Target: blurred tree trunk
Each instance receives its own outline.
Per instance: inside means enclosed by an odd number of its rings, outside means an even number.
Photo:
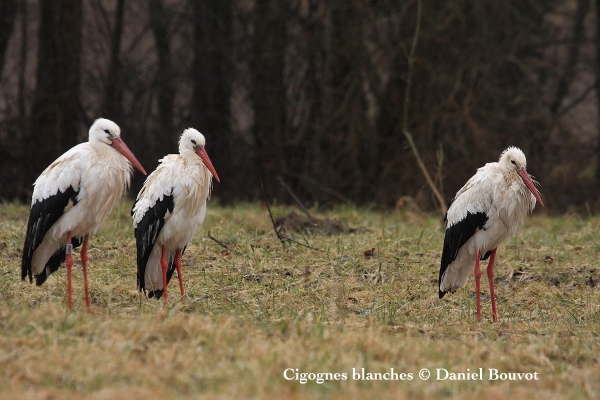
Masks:
[[[597,203],[600,198],[600,0],[595,0],[595,20],[596,24],[595,39],[596,61],[595,70],[595,84],[597,108],[597,116],[598,144],[596,152],[597,156],[596,178],[595,193],[595,200]]]
[[[254,105],[254,130],[258,170],[268,194],[272,195],[274,189],[279,186],[275,178],[284,166],[283,143],[286,127],[284,72],[284,56],[286,40],[286,23],[285,2],[277,0],[257,0],[255,12],[253,101]]]
[[[573,22],[572,39],[569,50],[567,62],[562,75],[559,80],[556,93],[550,105],[550,110],[554,115],[558,112],[563,100],[568,93],[571,84],[575,77],[576,68],[582,43],[585,38],[585,18],[587,15],[591,4],[589,0],[577,0],[577,7]]]
[[[30,167],[27,179],[30,185],[40,172],[58,156],[78,143],[80,104],[79,97],[81,62],[82,24],[82,6],[80,2],[70,0],[40,1],[40,19],[37,77],[37,84],[34,99],[29,137],[25,146],[31,150],[27,153]]]
[[[406,182],[414,187],[423,185],[423,176],[416,168],[417,164],[414,160],[405,136],[402,131],[406,95],[407,77],[408,73],[409,41],[414,39],[417,11],[418,5],[414,2],[405,2],[403,3],[381,3],[374,10],[375,15],[383,15],[387,18],[395,16],[403,16],[397,23],[400,28],[389,41],[383,43],[390,65],[389,74],[385,86],[381,88],[378,98],[379,110],[376,119],[376,129],[380,138],[380,153],[381,163],[385,164],[380,180],[391,182]],[[388,201],[398,199],[394,196],[390,196],[389,192],[396,192],[385,185],[378,185],[375,189],[379,194],[387,195]],[[417,146],[421,146],[421,140],[426,135],[420,135],[416,138]],[[401,171],[411,171],[410,177],[402,177]],[[398,43],[407,43],[398,47]],[[415,124],[410,123],[411,130]],[[405,121],[409,123],[414,121]]]
[[[303,172],[303,177],[315,180],[322,185],[329,186],[328,175],[323,173],[327,168],[326,156],[323,151],[324,133],[324,109],[325,83],[324,71],[326,56],[325,38],[326,34],[325,23],[326,19],[325,12],[325,6],[322,0],[309,0],[308,18],[306,20],[309,44],[307,80],[309,103],[310,110],[307,125],[307,134],[304,141],[301,145],[306,149],[307,155],[298,161],[303,163],[303,168],[293,172]],[[313,188],[312,193],[314,199],[328,200],[328,197],[324,197],[321,190],[317,191]]]
[[[120,54],[123,25],[124,10],[125,0],[118,0],[116,7],[114,27],[111,39],[110,63],[105,87],[104,100],[102,107],[102,115],[107,118],[117,121],[120,119],[123,93],[123,86],[121,82],[121,67]]]
[[[25,76],[27,61],[28,37],[27,26],[28,28],[28,17],[27,0],[20,0],[21,22],[21,29],[20,63],[21,67],[19,72],[18,81],[18,101],[20,124],[20,130],[22,133],[26,131],[26,106],[25,83]]]
[[[364,12],[361,0],[340,0],[333,2],[331,13],[331,101],[331,110],[328,131],[331,138],[327,154],[335,154],[339,162],[329,166],[334,168],[332,180],[343,184],[338,189],[357,201],[363,201],[368,192],[365,188],[369,185],[366,168],[371,165],[377,166],[377,158],[372,153],[372,146],[377,143],[377,138],[370,135],[367,129],[366,114],[367,106],[365,101],[361,71],[362,64],[366,59],[363,42],[363,18]]]
[[[7,120],[3,118],[0,121],[1,126],[0,130],[13,135],[13,141],[10,143],[4,143],[0,141],[0,169],[0,198],[5,199],[9,199],[19,197],[28,197],[22,195],[27,190],[25,181],[19,181],[18,177],[24,179],[20,169],[19,171],[20,163],[26,158],[20,157],[21,146],[16,145],[18,139],[20,139],[19,130],[10,132],[9,124]],[[12,32],[18,8],[17,0],[0,0],[0,77],[4,67],[5,55]],[[23,114],[21,112],[19,122],[24,120]]]
[[[18,7],[18,0],[0,0],[0,74],[2,73],[5,59],[5,52],[8,45],[8,42],[12,34],[13,28]]]
[[[192,67],[193,90],[191,102],[190,124],[204,134],[207,140],[207,150],[218,174],[222,177],[227,177],[222,184],[235,192],[235,187],[244,187],[243,178],[236,182],[235,178],[241,175],[236,171],[235,158],[230,152],[231,129],[230,124],[230,108],[232,61],[232,16],[233,8],[231,0],[225,0],[216,2],[207,0],[191,0],[194,29],[194,61]],[[220,193],[225,193],[221,188]]]
[[[173,143],[177,133],[173,132],[173,110],[175,94],[175,90],[171,60],[169,37],[169,28],[171,21],[169,14],[164,9],[163,3],[159,0],[150,0],[148,4],[152,32],[155,40],[155,44],[158,58],[158,67],[155,79],[155,92],[157,97],[159,116],[159,130],[155,142],[156,154],[163,154],[167,149],[168,153],[177,147]]]

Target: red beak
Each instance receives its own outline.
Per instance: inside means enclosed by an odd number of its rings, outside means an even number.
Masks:
[[[145,170],[140,163],[136,158],[128,147],[121,138],[115,138],[112,142],[111,146],[121,153],[124,157],[130,161],[133,166],[145,175],[147,174]]]
[[[544,204],[541,198],[541,194],[540,193],[534,185],[534,184],[530,176],[527,172],[525,168],[520,169],[516,171],[520,176],[527,187],[535,197],[539,203],[543,206],[544,206]]]
[[[205,166],[206,166],[213,176],[219,183],[221,181],[220,180],[204,147],[204,146],[195,149],[196,154],[200,157]]]

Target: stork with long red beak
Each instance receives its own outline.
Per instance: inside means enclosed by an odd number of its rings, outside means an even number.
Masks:
[[[490,294],[492,305],[493,321],[497,323],[497,317],[494,287],[494,264],[497,247],[505,240],[518,232],[524,225],[526,217],[533,211],[537,200],[544,207],[541,195],[526,170],[526,158],[523,152],[515,147],[510,147],[502,153],[498,162],[489,163],[478,169],[476,174],[459,190],[450,205],[445,217],[446,231],[439,275],[439,297],[441,298],[448,292],[453,292],[465,286],[471,272],[474,268],[476,288],[477,318],[481,322],[480,293],[480,261],[489,258],[487,271],[490,287]]]
[[[198,227],[205,220],[207,201],[210,195],[212,179],[220,180],[205,149],[205,137],[195,129],[189,128],[182,133],[179,143],[179,154],[172,154],[164,157],[155,171],[148,176],[132,208],[132,215],[137,247],[137,281],[138,289],[147,293],[149,297],[159,298],[164,295],[164,304],[167,305],[167,285],[174,271],[177,270],[181,295],[185,297],[181,268],[181,256],[192,239]]]
[[[97,119],[89,130],[89,141],[75,146],[61,156],[42,172],[35,182],[26,236],[23,251],[21,276],[23,281],[28,275],[31,283],[34,274],[37,286],[42,285],[53,272],[57,271],[62,262],[66,261],[68,285],[68,307],[72,310],[72,250],[83,243],[81,254],[87,311],[91,313],[87,273],[87,257],[89,234],[95,232],[118,202],[129,185],[133,170],[132,165],[144,174],[145,170],[120,137],[120,127],[108,119]]]

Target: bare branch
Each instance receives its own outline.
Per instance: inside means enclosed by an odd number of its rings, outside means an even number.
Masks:
[[[308,218],[312,219],[312,217],[309,211],[291,189],[283,180],[281,177],[276,178],[278,179],[281,185],[290,195],[299,207],[306,215]]]
[[[217,239],[212,236],[211,235],[209,231],[207,234],[208,237],[221,246],[227,250],[229,249],[228,244]]]
[[[560,116],[561,116],[567,113],[573,108],[580,104],[581,102],[585,100],[589,93],[593,91],[597,86],[596,82],[593,83],[593,84],[589,86],[574,99],[567,105],[562,108],[558,114]]]
[[[307,176],[303,174],[299,174],[289,171],[282,171],[283,174],[298,178],[302,180],[307,183],[316,187],[320,190],[332,196],[345,203],[349,203],[350,199],[341,193],[312,179]]]
[[[274,229],[277,236],[281,243],[285,246],[284,238],[280,235],[280,229],[277,229],[276,223],[275,222],[266,196],[262,179],[262,176],[259,175],[259,179],[264,200]]]
[[[283,225],[281,225],[278,229],[274,219],[268,202],[266,196],[261,176],[259,174],[260,185],[261,183],[261,188],[264,200],[273,226],[276,234],[278,238],[284,247],[286,243],[294,243],[300,246],[302,246],[310,249],[320,251],[324,251],[306,244],[301,243],[293,239],[286,235],[281,232]]]

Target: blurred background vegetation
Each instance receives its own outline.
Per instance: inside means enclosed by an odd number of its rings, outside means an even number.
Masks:
[[[34,180],[58,155],[87,138],[87,130],[96,117],[110,118],[120,125],[123,138],[149,172],[163,155],[177,151],[177,138],[185,127],[194,126],[207,137],[207,150],[223,182],[214,186],[214,196],[223,203],[261,198],[260,175],[268,197],[284,203],[292,200],[279,184],[279,176],[307,204],[329,205],[345,201],[391,208],[404,198],[428,211],[438,207],[403,133],[403,125],[409,130],[432,178],[447,203],[479,166],[496,159],[509,144],[521,147],[528,157],[528,171],[538,178],[548,211],[561,212],[575,206],[597,211],[600,184],[598,75],[599,43],[597,31],[600,0],[459,1],[431,0],[423,2],[408,104],[405,97],[409,56],[417,22],[417,0],[219,0],[52,0],[0,0],[0,199],[29,201]],[[136,194],[144,179],[137,173],[131,191]]]

